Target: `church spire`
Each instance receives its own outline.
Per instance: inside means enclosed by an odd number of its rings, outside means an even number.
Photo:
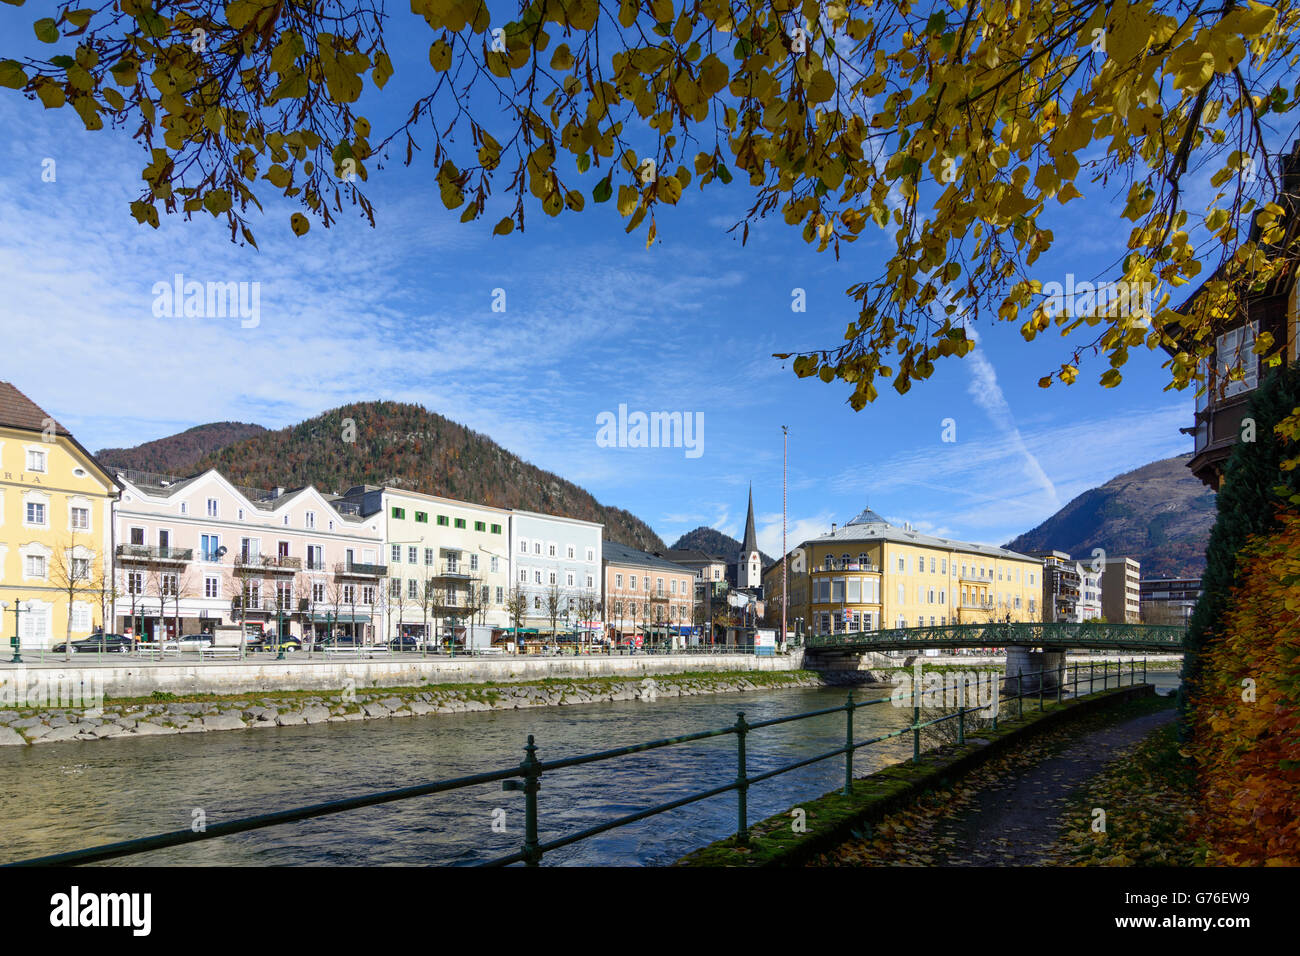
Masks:
[[[752,483],[751,481],[749,492],[748,512],[746,526],[741,551],[742,561],[757,550],[753,503],[752,498]]]

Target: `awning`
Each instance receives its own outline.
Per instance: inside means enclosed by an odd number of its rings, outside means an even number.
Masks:
[[[368,616],[364,616],[345,613],[334,615],[329,615],[316,613],[312,615],[312,621],[316,623],[328,623],[332,622],[337,624],[356,623],[370,623],[372,619]]]
[[[521,635],[535,635],[540,633],[539,629],[531,628],[525,628],[515,629],[506,629],[505,633]]]

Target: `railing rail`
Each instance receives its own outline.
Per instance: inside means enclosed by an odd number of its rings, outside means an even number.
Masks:
[[[1113,647],[1131,650],[1181,648],[1186,632],[1186,627],[1174,625],[1157,625],[1056,622],[982,622],[829,634],[808,634],[805,640],[806,647],[814,650],[852,647],[871,648],[909,648],[915,646],[950,647],[1003,647],[1011,645],[1066,647],[1072,648]]]
[[[538,760],[535,735],[528,735],[524,759],[518,766],[310,805],[221,823],[210,823],[204,831],[182,830],[6,864],[12,866],[50,866],[94,863],[376,805],[452,791],[500,781],[504,790],[524,793],[525,835],[519,851],[483,862],[484,866],[501,866],[521,862],[529,866],[540,865],[544,854],[635,822],[733,791],[737,793],[737,823],[734,839],[739,846],[749,843],[748,790],[757,784],[841,755],[845,759],[844,794],[852,794],[856,751],[911,733],[913,740],[912,761],[921,759],[921,730],[957,719],[959,744],[965,741],[966,716],[988,710],[987,702],[965,707],[959,700],[956,711],[932,719],[921,720],[922,687],[913,684],[911,724],[861,741],[853,738],[853,715],[856,710],[896,702],[893,695],[859,703],[849,691],[846,704],[749,723],[741,710],[734,725],[543,762]],[[734,780],[541,843],[538,833],[540,781],[546,774],[664,748],[732,735],[737,738],[737,772]],[[845,745],[756,774],[749,774],[747,755],[748,738],[755,732],[780,725],[842,713],[846,716]],[[1062,701],[1068,668],[1063,659],[1056,667],[1014,674],[975,672],[976,681],[1000,682],[1005,688],[1014,678],[1018,692],[1008,698],[996,693],[992,727],[996,728],[1002,701],[1016,700],[1018,717],[1023,715],[1025,698],[1035,693],[1024,689],[1025,677],[1037,677],[1038,710],[1045,710],[1044,689],[1047,675],[1054,675],[1056,702]],[[1074,697],[1079,697],[1079,685],[1086,679],[1089,694],[1096,692],[1096,668],[1091,662],[1085,679],[1075,662],[1073,679],[1068,682]],[[1102,662],[1102,691],[1109,690],[1110,662]],[[1122,685],[1124,661],[1116,661],[1114,670],[1117,687]],[[1137,683],[1137,661],[1129,660],[1129,685]],[[1142,682],[1147,680],[1146,658],[1142,658]]]

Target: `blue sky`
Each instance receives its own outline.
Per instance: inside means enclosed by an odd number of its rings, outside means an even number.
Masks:
[[[900,398],[885,381],[879,400],[859,413],[848,408],[846,386],[798,379],[771,353],[835,345],[855,311],[843,290],[878,273],[888,249],[882,232],[845,247],[842,259],[817,253],[777,216],[755,227],[745,248],[725,231],[747,209],[751,195],[740,180],[700,192],[692,182],[679,206],[658,216],[659,243],[647,251],[643,233],[628,236],[612,202],[553,220],[530,208],[526,232],[503,238],[489,235],[503,208],[468,226],[441,205],[431,162],[393,163],[369,178],[377,229],[346,213],[338,225],[296,239],[288,229],[290,206],[266,194],[267,214],[255,223],[261,252],[232,245],[225,225],[205,215],[166,219],[157,231],[137,225],[127,212],[143,166],[142,150],[122,132],[85,133],[71,109],[49,112],[4,90],[0,104],[0,215],[1,379],[12,381],[93,449],[142,442],[214,420],[243,420],[280,428],[346,402],[379,398],[415,402],[481,431],[521,457],[583,485],[604,503],[628,508],[668,541],[701,524],[740,537],[748,483],[753,483],[761,547],[775,555],[781,544],[781,424],[790,426],[789,521],[792,545],[865,507],[929,531],[996,545],[1039,523],[1080,492],[1144,463],[1190,450],[1191,392],[1165,392],[1162,354],[1135,350],[1117,390],[1095,385],[1106,361],[1090,358],[1074,386],[1036,387],[1068,354],[1070,343],[1051,332],[1025,344],[1014,325],[980,322],[978,352],[939,363],[935,375]],[[1094,277],[1123,251],[1111,197],[1099,192],[1055,215],[1057,246],[1034,273],[1043,280]],[[200,281],[261,283],[261,324],[243,329],[237,319],[154,317],[152,288],[178,272]],[[631,410],[704,413],[703,455],[690,459],[681,448],[600,448],[595,417],[622,404]],[[398,76],[371,117],[377,130],[429,70],[422,45],[394,56]],[[806,289],[807,313],[791,313],[792,289]],[[945,418],[956,420],[957,442],[940,441]],[[506,289],[506,313],[491,310],[495,288]],[[42,182],[42,161],[55,160],[56,182]]]

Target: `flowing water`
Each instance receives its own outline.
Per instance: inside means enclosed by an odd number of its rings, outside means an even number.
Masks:
[[[731,725],[741,709],[749,722],[840,705],[846,700],[843,689],[801,689],[462,714],[0,748],[0,860],[23,859],[185,828],[199,818],[211,823],[369,792],[517,766],[529,733],[536,736],[539,759],[544,761]],[[297,865],[471,864],[516,852],[523,838],[523,794],[502,791],[500,782],[278,826],[125,858],[120,864]],[[543,774],[539,796],[539,827],[542,842],[733,780],[736,774],[736,737],[727,736]],[[728,792],[546,854],[545,865],[662,865],[735,830],[737,795]],[[758,730],[748,735],[748,768],[751,775],[844,745],[843,713]],[[843,757],[836,757],[756,785],[749,792],[749,819],[752,823],[843,785]],[[854,712],[855,739],[877,736],[907,726],[912,711],[883,702]],[[859,775],[911,756],[911,737],[906,735],[859,751],[854,766]],[[889,690],[878,686],[857,690],[858,701],[887,698]],[[1176,673],[1154,673],[1151,680],[1164,690],[1177,685]]]

